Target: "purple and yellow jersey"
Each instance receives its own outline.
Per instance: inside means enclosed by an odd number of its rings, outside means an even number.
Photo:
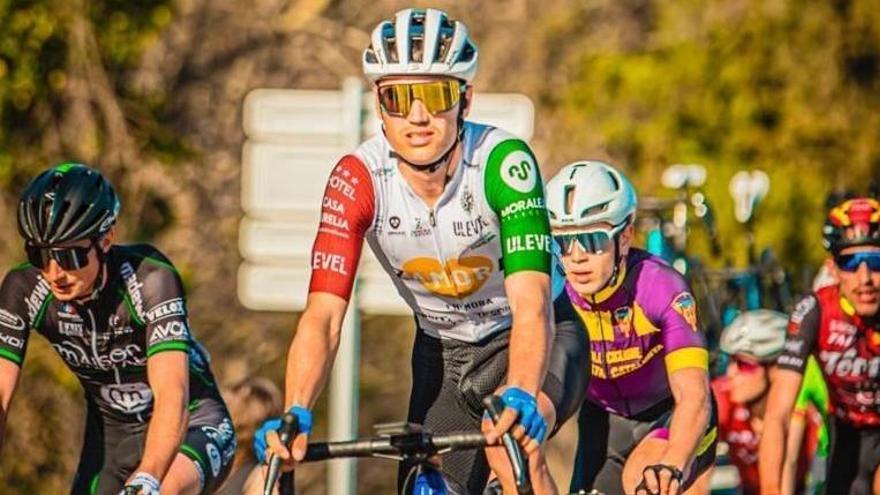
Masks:
[[[708,354],[706,341],[698,321],[695,301],[685,280],[679,273],[659,258],[639,249],[631,249],[616,283],[594,295],[581,296],[566,282],[565,289],[588,331],[591,349],[592,376],[586,399],[612,413],[626,417],[633,417],[664,403],[671,404],[672,396],[667,377],[679,369],[693,367],[708,370]]]

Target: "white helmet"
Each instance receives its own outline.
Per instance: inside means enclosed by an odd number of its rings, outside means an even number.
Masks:
[[[735,318],[722,332],[720,340],[720,347],[723,352],[732,355],[743,354],[762,362],[769,362],[776,358],[783,350],[788,322],[786,315],[776,311],[764,309],[758,309],[744,312]]]
[[[477,67],[478,50],[469,37],[467,27],[459,21],[451,21],[446,13],[440,10],[428,8],[429,9],[406,9],[397,13],[393,21],[385,20],[375,27],[372,33],[370,46],[363,52],[363,67],[365,76],[373,83],[384,77],[394,75],[433,75],[454,77],[469,83],[473,80]]]
[[[546,184],[546,195],[551,227],[585,226],[601,223],[612,224],[615,235],[633,220],[637,206],[636,192],[628,179],[611,165],[600,161],[578,161],[565,166]]]

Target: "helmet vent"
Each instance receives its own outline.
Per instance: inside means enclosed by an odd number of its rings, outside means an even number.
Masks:
[[[609,203],[607,202],[602,204],[586,208],[582,212],[580,216],[581,217],[596,215],[607,211]]]
[[[563,194],[565,199],[564,208],[564,212],[566,215],[570,215],[573,207],[574,199],[575,185],[566,185]]]
[[[474,45],[468,41],[462,49],[462,53],[458,57],[458,61],[467,62],[472,61],[476,55],[476,51]]]
[[[413,37],[411,41],[410,48],[410,60],[413,62],[422,62],[424,59],[424,37]]]
[[[385,52],[391,63],[396,63],[399,61],[398,58],[396,39],[392,38],[385,38]]]
[[[617,178],[614,174],[608,174],[608,175],[612,182],[614,186],[615,191],[619,190],[621,186],[620,183]]]

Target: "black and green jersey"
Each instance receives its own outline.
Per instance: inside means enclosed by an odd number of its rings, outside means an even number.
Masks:
[[[150,357],[162,352],[188,352],[190,372],[189,395],[191,401],[220,397],[209,364],[208,354],[190,333],[184,294],[179,275],[167,258],[150,245],[113,246],[107,256],[107,279],[95,296],[86,302],[62,302],[55,299],[47,282],[37,269],[27,264],[16,267],[7,274],[0,288],[0,358],[22,365],[31,331],[36,331],[44,336],[82,383],[88,399],[102,414],[124,422],[145,422],[152,411],[153,395],[147,379],[147,362]]]

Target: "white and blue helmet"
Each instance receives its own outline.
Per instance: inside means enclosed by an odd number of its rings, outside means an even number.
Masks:
[[[373,84],[383,77],[399,75],[450,76],[469,83],[474,79],[477,67],[478,49],[469,37],[467,28],[462,22],[454,21],[442,10],[428,8],[424,9],[406,9],[396,13],[394,19],[382,21],[373,29],[370,46],[364,51],[362,59],[364,74]]]
[[[600,223],[609,223],[615,235],[634,220],[637,207],[637,195],[630,181],[619,171],[605,162],[588,160],[571,163],[562,168],[546,185],[546,196],[551,228],[570,227],[584,227]]]

